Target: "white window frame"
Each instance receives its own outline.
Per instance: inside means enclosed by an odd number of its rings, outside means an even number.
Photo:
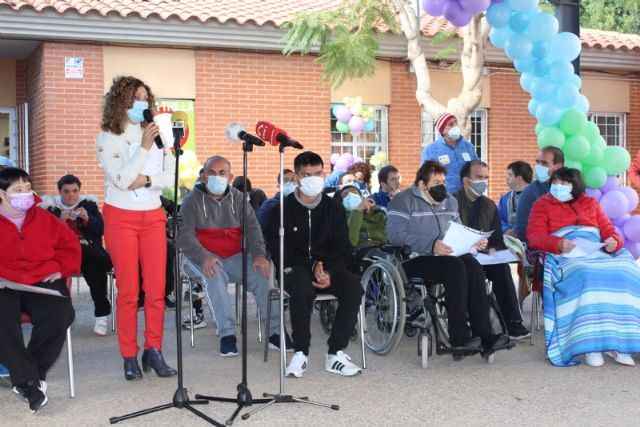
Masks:
[[[382,151],[386,153],[388,159],[388,108],[386,105],[372,104],[363,104],[363,108],[373,108],[376,122],[375,130],[372,132],[362,132],[359,136],[355,138],[349,133],[342,133],[335,130],[335,124],[337,120],[330,111],[331,122],[330,124],[331,134],[331,153],[336,153],[340,154],[348,152],[355,156],[361,157],[366,163],[375,152]],[[341,104],[337,103],[332,103],[331,108]]]
[[[608,146],[620,146],[626,149],[627,145],[627,139],[626,134],[627,122],[626,113],[598,112],[588,112],[588,120],[596,124],[597,124],[601,132],[601,134],[607,143]],[[627,186],[627,173],[619,174],[618,176],[621,186]],[[618,135],[610,135],[607,131],[610,126],[615,126],[619,127]],[[609,119],[611,118],[617,119],[618,123],[612,124],[604,123],[600,123],[598,119]],[[609,138],[615,138],[619,141],[612,142]]]
[[[476,149],[479,158],[486,163],[488,163],[488,113],[487,109],[476,109],[470,113],[469,117],[472,122],[472,127],[471,142]],[[421,146],[424,147],[436,139],[436,131],[434,127],[434,121],[429,114],[423,111],[421,114],[421,131],[422,141]],[[479,122],[479,126],[474,126],[474,122]]]

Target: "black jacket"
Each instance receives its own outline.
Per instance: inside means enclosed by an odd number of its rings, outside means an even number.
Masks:
[[[87,224],[80,218],[76,218],[76,222],[85,239],[93,245],[102,246],[102,237],[104,233],[104,225],[102,216],[96,203],[87,199],[83,199],[78,204],[75,209],[82,207],[87,211],[89,219]],[[61,215],[61,209],[57,206],[48,206],[45,208],[58,217]]]
[[[323,193],[320,203],[314,209],[309,209],[299,203],[294,192],[284,199],[284,267],[305,266],[311,269],[316,261],[322,261],[325,269],[328,273],[346,268],[351,249],[349,244],[347,218],[343,206]],[[280,209],[274,208],[268,212],[263,230],[267,249],[276,266],[279,266],[279,239],[278,232],[280,225]]]

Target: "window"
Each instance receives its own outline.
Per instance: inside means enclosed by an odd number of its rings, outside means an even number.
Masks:
[[[623,113],[589,113],[589,120],[598,125],[601,134],[609,146],[617,146],[626,147],[626,115]]]
[[[378,105],[363,105],[364,108],[372,107],[374,110],[375,129],[371,132],[362,132],[355,138],[349,133],[341,133],[336,128],[337,119],[330,112],[331,122],[331,152],[340,154],[348,152],[355,156],[361,157],[366,163],[377,151],[382,151],[388,154],[388,110],[386,106]],[[332,108],[338,104],[331,104]]]
[[[470,114],[471,128],[471,143],[475,146],[478,157],[486,163],[488,158],[487,135],[487,109],[476,109]],[[423,147],[435,140],[437,133],[434,128],[434,122],[427,112],[422,112],[422,147]]]

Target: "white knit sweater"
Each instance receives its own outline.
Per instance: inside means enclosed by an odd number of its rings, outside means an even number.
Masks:
[[[173,186],[175,167],[175,160],[166,144],[164,149],[158,149],[154,143],[149,151],[141,147],[142,129],[139,124],[127,124],[123,134],[117,135],[110,132],[101,132],[96,139],[96,149],[101,168],[104,170],[105,182],[105,203],[123,209],[141,211],[155,209],[161,206],[160,197],[163,188]],[[152,186],[148,188],[141,188],[133,191],[128,189],[139,174],[150,176]]]

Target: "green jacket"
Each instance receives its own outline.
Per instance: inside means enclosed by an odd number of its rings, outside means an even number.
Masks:
[[[348,217],[349,241],[354,248],[366,242],[373,242],[377,244],[384,244],[388,243],[386,232],[386,215],[381,209],[375,209],[365,215],[362,211],[355,210],[349,213]]]

